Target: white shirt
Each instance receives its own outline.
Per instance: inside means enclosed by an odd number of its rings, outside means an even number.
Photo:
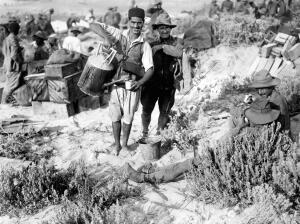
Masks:
[[[79,38],[72,36],[68,36],[64,39],[62,47],[65,49],[72,51],[75,51],[81,53],[81,42]]]
[[[130,48],[134,43],[139,42],[144,42],[143,47],[142,63],[145,70],[146,71],[153,67],[153,61],[152,50],[150,45],[146,40],[145,42],[142,33],[139,37],[130,43]],[[128,41],[130,41],[129,36],[129,30],[122,31],[114,27],[101,23],[99,23],[103,28],[118,40],[120,41],[122,37],[121,36],[125,37]]]

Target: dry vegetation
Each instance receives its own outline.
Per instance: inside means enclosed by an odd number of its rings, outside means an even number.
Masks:
[[[4,135],[0,135],[0,156],[9,158],[27,160],[34,161],[38,161],[43,158],[48,160],[53,154],[54,148],[45,142],[45,139],[50,137],[46,131],[42,132],[37,132],[33,129],[28,132],[21,131],[17,131],[16,133]]]
[[[12,168],[7,170],[2,170],[0,174],[0,215],[9,214],[16,216],[20,216],[26,214],[33,214],[37,212],[41,209],[47,206],[62,203],[61,209],[57,216],[57,223],[111,223],[104,220],[113,218],[114,209],[110,210],[111,206],[119,202],[118,207],[125,198],[140,196],[141,190],[137,187],[130,187],[121,174],[113,174],[109,177],[98,180],[89,176],[85,164],[81,162],[72,164],[66,171],[59,171],[53,166],[44,161],[40,163],[32,163],[27,167],[17,170]]]
[[[208,147],[203,156],[202,161],[197,168],[193,169],[187,176],[188,184],[191,190],[197,198],[208,203],[218,204],[226,207],[238,204],[242,205],[246,207],[254,203],[267,201],[269,203],[264,206],[272,206],[273,210],[267,210],[275,216],[271,223],[277,219],[282,220],[284,215],[290,214],[295,215],[300,208],[300,177],[299,166],[297,166],[297,159],[296,148],[288,136],[279,132],[279,127],[272,126],[259,129],[249,129],[238,136],[227,141],[220,142],[213,148]],[[265,194],[258,194],[257,189]],[[271,215],[267,212],[265,216]]]

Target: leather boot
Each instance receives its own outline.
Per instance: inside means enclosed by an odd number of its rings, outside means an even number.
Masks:
[[[128,178],[129,179],[135,182],[140,183],[144,182],[145,180],[145,174],[138,172],[131,167],[129,163],[126,163],[125,166],[125,171]]]
[[[115,143],[114,150],[116,155],[118,155],[121,149],[120,139],[121,131],[121,121],[116,121],[118,122],[112,122],[113,135],[114,137]]]
[[[170,119],[169,120],[169,115],[165,113],[160,113],[158,120],[157,132],[160,133],[160,131],[166,127]]]
[[[143,111],[141,117],[143,129],[143,137],[146,138],[148,137],[149,126],[151,121],[151,113],[147,113]]]
[[[123,130],[122,143],[122,147],[123,149],[127,149],[128,151],[128,142],[131,129],[132,125],[133,124],[129,124],[123,123]]]

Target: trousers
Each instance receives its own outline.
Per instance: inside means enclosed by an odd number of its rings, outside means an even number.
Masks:
[[[141,119],[142,117],[143,134],[148,134],[148,130],[151,120],[151,115],[157,101],[158,101],[158,104],[160,113],[159,115],[157,129],[158,131],[165,128],[169,120],[169,115],[170,111],[174,104],[175,100],[175,88],[164,89],[158,88],[147,87],[149,86],[145,87],[144,87],[141,93],[141,103],[143,107],[142,112]]]
[[[145,178],[144,176],[145,181],[155,183],[164,183],[169,182],[177,178],[183,174],[187,172],[195,166],[196,166],[198,161],[196,161],[193,157],[192,159],[188,159],[182,162],[180,162],[163,167],[159,168],[156,168],[153,172],[149,174],[145,174]]]

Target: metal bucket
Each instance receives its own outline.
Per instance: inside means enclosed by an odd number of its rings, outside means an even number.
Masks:
[[[140,143],[139,148],[141,151],[143,158],[147,161],[151,161],[160,159],[161,137],[147,137],[149,138],[145,139],[144,143]]]
[[[98,55],[94,56],[90,56],[87,62],[81,75],[77,85],[79,86],[80,90],[86,94],[93,96],[100,96],[103,90],[103,86],[104,84],[112,79],[114,75],[114,70],[113,65],[109,62],[106,60],[108,59],[103,56],[105,55]]]

